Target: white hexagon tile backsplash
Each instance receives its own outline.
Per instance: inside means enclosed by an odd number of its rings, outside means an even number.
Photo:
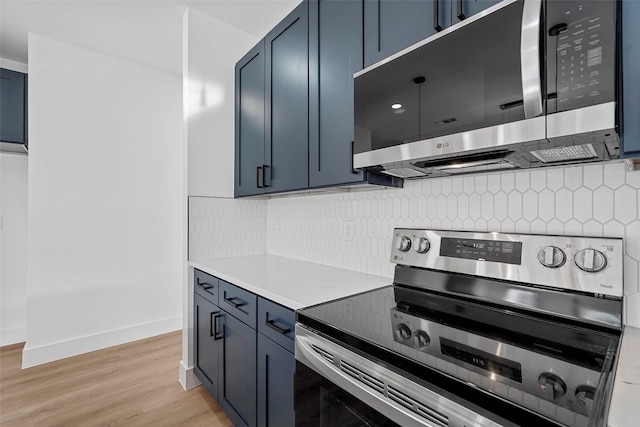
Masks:
[[[626,255],[624,273],[627,323],[640,327],[640,291],[638,282],[640,263],[640,172],[627,172],[621,161],[601,164],[584,165],[411,181],[406,181],[404,189],[395,189],[275,198],[267,200],[235,200],[190,197],[190,259],[197,259],[258,253],[267,253],[359,271],[391,277],[394,266],[388,261],[393,227],[419,227],[442,229],[617,237],[625,238]],[[353,223],[353,237],[345,237],[345,222]]]

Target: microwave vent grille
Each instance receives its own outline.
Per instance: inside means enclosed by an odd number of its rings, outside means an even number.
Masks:
[[[548,163],[563,162],[577,160],[585,160],[599,157],[596,153],[592,144],[584,144],[581,145],[558,147],[540,150],[531,151],[531,154],[544,163]]]

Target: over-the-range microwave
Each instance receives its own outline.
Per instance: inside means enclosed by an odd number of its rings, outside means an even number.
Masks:
[[[354,166],[403,178],[417,178],[493,170],[524,168],[579,162],[599,161],[618,158],[619,149],[618,108],[620,96],[618,24],[618,0],[505,0],[480,13],[448,28],[354,75],[355,115]]]

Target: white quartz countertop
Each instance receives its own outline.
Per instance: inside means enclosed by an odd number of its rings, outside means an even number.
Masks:
[[[363,273],[272,255],[262,255],[244,256],[190,261],[189,265],[200,270],[294,310],[386,286],[392,283],[391,278]]]
[[[638,411],[640,407],[640,329],[628,326],[624,329],[615,379],[608,420],[609,427],[627,427],[640,425],[638,419]]]

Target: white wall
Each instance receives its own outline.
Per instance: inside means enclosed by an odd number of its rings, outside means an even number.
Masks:
[[[188,142],[188,194],[197,196],[224,197],[232,198],[234,194],[234,68],[236,62],[254,45],[258,42],[257,38],[209,16],[191,7],[185,13],[183,19],[183,54],[184,104]]]
[[[23,354],[23,368],[77,354],[178,329],[182,321],[182,230],[184,210],[181,79],[177,76],[39,36],[29,34],[29,134],[28,299],[27,341]]]
[[[28,166],[28,158],[25,154],[0,153],[0,346],[12,344],[24,341],[26,336],[27,306],[27,222],[28,190],[27,186]]]
[[[236,61],[259,40],[258,39],[192,8],[188,8],[183,15],[183,86],[184,138],[187,143],[187,195],[227,198],[234,198],[234,68]],[[193,319],[192,282],[185,255],[183,277],[183,331],[183,358],[180,363],[179,381],[187,389],[200,383],[192,372],[193,363],[192,342]],[[185,214],[183,249],[186,255],[188,242],[186,212]]]

